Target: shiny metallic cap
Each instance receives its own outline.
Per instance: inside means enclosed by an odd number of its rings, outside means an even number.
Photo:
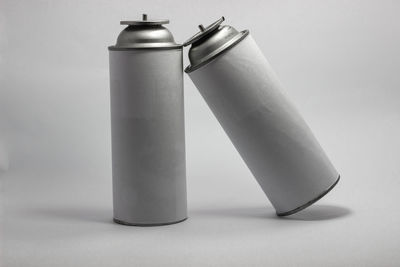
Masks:
[[[223,17],[206,27],[199,25],[200,31],[183,44],[183,46],[191,45],[189,52],[190,65],[184,71],[188,73],[193,71],[208,63],[209,62],[238,43],[248,35],[249,31],[247,30],[239,32],[234,28],[228,25],[220,25],[226,19]]]
[[[149,20],[146,13],[142,15],[142,20],[126,21],[121,21],[120,24],[123,25],[128,25],[119,35],[115,46],[109,46],[109,50],[119,50],[142,49],[168,49],[181,48],[183,45],[176,44],[172,34],[169,30],[161,25],[165,24],[169,24],[169,20]]]

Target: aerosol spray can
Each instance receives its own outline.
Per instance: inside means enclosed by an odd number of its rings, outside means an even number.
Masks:
[[[109,46],[111,107],[112,155],[114,222],[130,225],[160,225],[180,222],[187,219],[184,117],[182,45],[176,44],[172,35],[163,25],[170,22],[166,20],[150,20],[144,14],[142,20],[130,21],[121,21],[121,25],[128,25],[119,35],[115,46]]]
[[[239,32],[229,25],[221,25],[225,18],[222,18],[206,28],[200,25],[200,31],[183,45],[191,45],[189,52],[190,65],[185,69],[236,148],[276,210],[278,216],[284,216],[292,214],[305,208],[320,199],[336,185],[339,180],[339,175],[317,141],[301,116],[285,94],[275,74],[257,45],[247,30]]]

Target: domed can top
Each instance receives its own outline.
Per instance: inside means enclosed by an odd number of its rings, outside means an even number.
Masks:
[[[121,25],[128,25],[119,35],[115,45],[109,46],[109,50],[120,50],[143,49],[173,49],[182,48],[182,45],[176,43],[172,34],[167,28],[162,25],[168,24],[170,20],[164,19],[148,19],[147,14],[143,14],[141,20],[137,20],[123,21],[120,22]]]

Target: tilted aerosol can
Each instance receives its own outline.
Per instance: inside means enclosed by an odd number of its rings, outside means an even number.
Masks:
[[[320,199],[336,185],[339,180],[339,175],[315,138],[303,119],[284,93],[280,83],[261,51],[247,30],[239,32],[229,25],[221,25],[225,18],[222,18],[206,28],[200,25],[200,32],[187,41],[184,46],[191,45],[189,52],[190,65],[185,69],[236,148],[280,216],[290,215],[305,208]]]
[[[122,21],[121,25],[129,25],[119,34],[116,45],[109,47],[111,105],[112,151],[114,222],[131,225],[160,225],[180,222],[187,218],[185,155],[183,77],[182,45],[176,44],[172,35],[163,25],[170,22],[166,20],[148,20],[144,14],[142,20],[134,21]]]

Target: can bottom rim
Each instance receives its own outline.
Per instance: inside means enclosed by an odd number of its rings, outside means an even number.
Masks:
[[[179,220],[170,222],[160,223],[131,223],[127,222],[114,218],[113,219],[114,222],[120,224],[128,226],[135,226],[144,227],[161,226],[173,224],[179,223],[184,221],[188,219],[188,217],[184,217],[186,218]]]
[[[322,198],[334,188],[338,183],[340,179],[340,174],[337,179],[328,189],[324,191],[319,195],[315,198],[300,206],[292,210],[285,212],[276,212],[277,216],[282,217],[291,215],[296,213],[310,206]]]

